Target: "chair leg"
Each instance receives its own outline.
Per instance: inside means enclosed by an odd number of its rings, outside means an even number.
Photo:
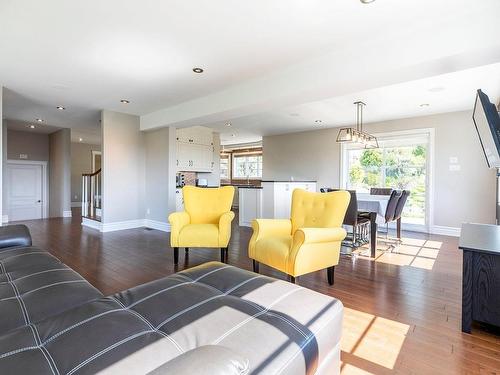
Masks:
[[[296,284],[296,277],[291,276],[290,274],[289,277],[289,281],[294,284]]]
[[[177,265],[178,264],[179,254],[179,249],[178,247],[174,247],[174,265]]]
[[[222,263],[225,263],[225,248],[221,248],[220,251],[220,258]]]
[[[333,285],[334,283],[334,271],[335,267],[333,266],[327,268],[327,276],[329,285]]]
[[[258,273],[259,273],[259,262],[258,262],[255,260],[253,260],[253,272]]]
[[[185,249],[185,253],[187,254],[189,250],[189,249],[187,246]]]

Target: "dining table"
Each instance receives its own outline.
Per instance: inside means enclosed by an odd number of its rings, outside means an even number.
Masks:
[[[377,220],[385,220],[385,214],[390,196],[386,195],[371,195],[368,193],[357,193],[358,209],[359,212],[369,213],[370,225],[370,255],[373,259],[376,255],[378,225]],[[397,224],[398,232],[398,238],[400,237],[401,227],[400,219]]]

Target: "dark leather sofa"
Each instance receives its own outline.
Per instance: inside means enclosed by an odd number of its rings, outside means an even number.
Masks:
[[[340,372],[340,342],[343,307],[340,301],[301,287],[216,262],[212,262],[109,296],[104,296],[77,273],[46,251],[32,246],[29,231],[24,225],[0,227],[0,374],[157,374],[335,374]]]

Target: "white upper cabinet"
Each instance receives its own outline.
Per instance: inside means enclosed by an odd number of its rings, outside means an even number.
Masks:
[[[184,128],[177,129],[177,141],[183,143],[203,145],[209,146],[213,146],[213,133],[211,129],[199,126]]]
[[[214,156],[213,133],[211,129],[199,126],[177,129],[176,133],[177,141],[177,170],[180,171],[207,172],[212,172],[214,165]]]

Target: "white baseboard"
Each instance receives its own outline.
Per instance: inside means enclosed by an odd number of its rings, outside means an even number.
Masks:
[[[71,202],[71,207],[81,207],[82,205],[82,203],[80,202]]]
[[[144,220],[142,219],[139,219],[135,220],[130,220],[118,222],[105,223],[101,223],[101,232],[107,232],[131,229],[142,227],[144,226]]]
[[[100,222],[82,217],[82,226],[84,226],[101,231],[102,224]]]
[[[154,229],[165,232],[170,232],[171,230],[170,224],[168,223],[158,221],[154,220],[146,219],[144,221],[144,225],[145,227]]]
[[[444,226],[440,226],[434,225],[431,230],[432,235],[433,234],[442,235],[448,236],[459,237],[461,232],[461,228]]]
[[[72,211],[70,210],[66,211],[63,211],[63,217],[68,218],[72,217]]]
[[[153,229],[165,232],[170,232],[170,225],[167,223],[146,219],[141,219],[124,221],[118,222],[106,223],[102,223],[98,221],[85,218],[82,218],[82,225],[88,227],[98,230],[101,232],[110,232],[129,229],[140,228],[144,227]]]
[[[2,215],[2,223],[8,223],[9,221],[8,215]]]

